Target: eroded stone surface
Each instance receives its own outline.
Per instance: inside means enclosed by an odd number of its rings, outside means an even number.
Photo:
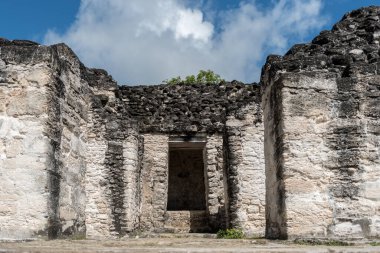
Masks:
[[[379,59],[379,7],[369,7],[348,13],[331,31],[324,31],[309,44],[293,46],[285,56],[269,56],[263,71],[260,85],[247,85],[237,82],[214,85],[172,85],[121,87],[103,70],[86,68],[69,48],[62,44],[47,47],[28,41],[10,41],[0,38],[0,188],[0,238],[23,239],[27,238],[84,236],[97,239],[125,237],[138,231],[164,232],[169,231],[190,232],[194,224],[203,231],[214,231],[228,227],[241,228],[247,235],[274,238],[300,237],[355,238],[380,237],[379,166],[380,162]],[[200,143],[198,158],[203,157],[204,189],[204,210],[184,210],[168,211],[169,147],[176,141],[188,148],[195,143]]]
[[[215,85],[205,85],[199,84],[187,85],[183,84],[175,85],[143,86],[130,87],[126,86],[120,87],[124,100],[128,106],[128,110],[133,117],[139,120],[140,131],[145,132],[152,132],[175,133],[181,134],[186,133],[209,132],[207,133],[219,132],[223,132],[227,114],[231,111],[239,110],[242,106],[255,101],[259,101],[259,88],[256,84],[248,85],[236,82],[230,83],[223,83]]]
[[[267,183],[267,236],[272,237],[301,237],[306,235],[325,237],[378,237],[379,202],[373,198],[368,187],[377,187],[379,175],[379,128],[378,105],[379,97],[378,90],[380,83],[378,72],[379,58],[379,42],[376,34],[379,27],[378,19],[380,11],[378,7],[370,7],[349,13],[330,31],[324,31],[309,44],[295,46],[283,57],[269,57],[262,76],[264,115],[266,127],[265,131]]]
[[[261,107],[257,104],[251,104],[246,106],[242,110],[247,116],[243,118],[239,118],[236,114],[229,115],[226,124],[226,130],[227,134],[226,138],[228,149],[229,168],[228,169],[229,193],[229,215],[230,221],[233,226],[242,228],[247,235],[254,236],[264,236],[265,232],[265,181],[264,144],[264,125],[261,116]]]

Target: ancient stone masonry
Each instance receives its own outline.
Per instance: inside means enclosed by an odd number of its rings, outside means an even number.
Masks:
[[[265,176],[264,155],[264,125],[261,119],[261,108],[259,104],[251,104],[242,108],[243,110],[239,112],[240,116],[235,114],[229,115],[226,124],[226,134],[225,138],[228,145],[227,154],[229,167],[228,174],[230,199],[229,208],[229,217],[231,225],[242,228],[248,234],[259,236],[264,236],[265,232],[263,228],[265,227]],[[242,118],[241,115],[248,115]]]
[[[223,83],[219,85],[203,85],[199,84],[187,85],[183,84],[175,85],[143,86],[134,87],[126,86],[120,87],[122,93],[129,111],[133,117],[139,120],[140,132],[147,132],[180,133],[178,134],[205,132],[211,133],[218,132],[223,132],[227,114],[233,111],[239,110],[243,106],[251,102],[258,102],[260,99],[257,85],[246,85],[235,81],[232,83]],[[242,113],[241,117],[245,117]]]
[[[379,73],[380,7],[369,7],[346,14],[342,20],[333,27],[332,31],[324,31],[309,44],[293,46],[284,57],[270,56],[263,70],[262,80],[264,116],[265,120],[267,191],[267,237],[280,237],[318,236],[327,237],[378,237],[380,233],[380,169],[379,92],[380,84]]]
[[[19,41],[11,43],[2,39],[1,44],[1,80],[0,89],[2,94],[1,131],[1,142],[6,145],[5,151],[1,152],[1,175],[2,187],[0,205],[3,209],[0,232],[1,237],[11,237],[22,238],[37,235],[47,235],[54,237],[59,234],[84,233],[84,219],[85,196],[82,181],[85,174],[85,155],[84,148],[87,105],[84,94],[88,92],[77,76],[80,63],[69,48],[63,45],[57,45],[50,47],[41,47],[31,42]],[[60,57],[64,55],[67,60],[63,61]]]
[[[309,44],[294,45],[285,56],[269,56],[263,70],[260,85],[226,81],[217,85],[189,84],[121,87],[103,70],[86,68],[66,45],[43,46],[29,41],[0,40],[0,239],[83,237],[97,239],[123,237],[132,232],[215,232],[219,229],[232,227],[242,229],[248,236],[264,236],[268,238],[369,238],[380,237],[380,119],[380,7],[367,7],[349,13],[329,31],[324,31]]]
[[[259,205],[263,203],[264,194],[258,194],[260,188],[264,193],[264,174],[263,153],[259,155],[257,163],[241,162],[236,161],[232,170],[233,159],[227,159],[227,151],[231,145],[248,145],[248,142],[257,140],[258,146],[262,148],[261,142],[263,137],[254,125],[245,131],[251,135],[252,139],[242,138],[240,131],[234,139],[227,139],[226,124],[228,120],[239,125],[249,124],[255,122],[261,124],[261,117],[260,110],[256,108],[259,102],[259,87],[255,85],[247,85],[237,82],[214,85],[180,85],[170,85],[130,87],[124,86],[120,88],[125,102],[132,117],[138,120],[139,130],[143,134],[144,144],[144,157],[142,171],[142,223],[144,230],[151,227],[156,231],[185,231],[185,229],[172,226],[182,222],[191,225],[186,231],[216,231],[229,225],[229,217],[232,212],[237,212],[241,209],[249,209],[250,199],[243,203],[237,200],[239,205],[235,207],[228,206],[237,195],[228,190],[228,183],[237,183],[227,179],[234,169],[254,166],[257,171],[257,178],[262,182],[256,185],[258,193],[250,195]],[[183,137],[189,143],[202,138],[206,143],[204,147],[206,194],[206,224],[197,228],[184,218],[190,219],[195,212],[187,214],[176,211],[167,212],[168,176],[168,143],[172,137]],[[253,220],[246,217],[244,212],[244,219],[256,229],[246,229],[248,234],[263,235],[265,224],[259,222],[253,226]],[[255,212],[259,220],[264,221],[264,207],[261,212]],[[256,110],[241,109],[246,105],[252,105]],[[251,186],[247,184],[242,189],[248,192]],[[233,225],[243,228],[243,223],[237,222]],[[196,212],[197,219],[201,219],[200,212]],[[249,120],[245,118],[252,114]],[[181,218],[181,222],[174,220]],[[191,191],[190,187],[187,191]]]
[[[122,236],[137,229],[151,231],[214,231],[228,226],[230,213],[228,203],[237,203],[228,199],[236,196],[228,190],[229,179],[228,140],[225,126],[227,119],[236,122],[244,121],[251,111],[239,109],[246,105],[257,105],[259,98],[259,86],[247,85],[236,82],[217,85],[179,85],[128,87],[119,87],[105,71],[85,68],[68,47],[62,44],[48,47],[25,41],[13,41],[1,40],[2,78],[1,93],[2,102],[2,173],[4,182],[1,201],[3,208],[0,234],[2,238],[23,238],[47,235],[51,238],[85,234],[89,238],[102,238]],[[202,146],[196,148],[202,157],[200,172],[205,174],[200,178],[205,197],[204,210],[178,210],[168,211],[168,193],[169,145],[172,138],[180,139],[180,149],[188,149],[187,145],[201,140]],[[22,199],[35,197],[37,207],[31,207],[33,211],[29,212],[29,202]],[[17,134],[19,121],[24,125],[34,127]],[[250,233],[263,234],[263,223]],[[249,202],[232,208],[236,213],[239,208],[247,209]],[[240,137],[233,140],[236,144],[251,141]],[[15,206],[14,193],[19,193],[19,205]],[[253,118],[260,123],[260,113],[256,110]],[[260,162],[256,169],[263,173],[264,163]],[[263,195],[254,195],[258,203]],[[22,175],[28,184],[15,176]],[[28,187],[17,186],[15,191],[14,182]],[[233,170],[237,169],[240,165],[235,164]],[[29,186],[32,181],[39,184]],[[192,189],[189,185],[187,191],[191,193]],[[263,189],[264,184],[257,185]]]

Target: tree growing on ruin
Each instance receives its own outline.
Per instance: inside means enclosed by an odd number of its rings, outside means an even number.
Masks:
[[[169,79],[165,80],[164,83],[172,85],[181,84],[185,84],[189,85],[194,84],[219,84],[220,82],[224,82],[225,80],[220,77],[221,76],[217,74],[210,70],[200,70],[198,74],[195,76],[196,75],[191,75],[187,76],[183,79],[179,76]]]

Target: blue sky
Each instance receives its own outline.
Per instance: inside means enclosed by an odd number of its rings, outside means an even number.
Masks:
[[[122,84],[152,84],[177,75],[182,76],[195,73],[200,69],[212,69],[228,80],[236,79],[248,82],[258,81],[260,70],[266,56],[271,53],[284,54],[292,44],[310,41],[314,37],[322,30],[329,29],[348,11],[370,5],[379,5],[380,0],[243,0],[100,0],[0,0],[1,13],[0,18],[0,37],[11,39],[25,39],[32,40],[45,44],[50,44],[63,41],[71,47],[85,64],[91,67],[104,68]]]

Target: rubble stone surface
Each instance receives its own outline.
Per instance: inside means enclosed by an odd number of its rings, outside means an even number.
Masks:
[[[359,239],[380,237],[380,60],[380,7],[373,6],[349,12],[329,31],[324,31],[309,44],[294,45],[285,56],[269,56],[263,70],[260,85],[226,81],[216,85],[198,84],[190,85],[120,86],[103,70],[86,68],[66,44],[45,46],[29,41],[0,39],[0,239],[61,238],[81,238],[98,239],[127,238],[137,232],[213,232],[230,227],[242,229],[247,236],[274,238],[344,238]],[[184,151],[195,149],[203,167],[198,170],[196,178],[203,180],[201,188],[192,189],[189,183],[174,186],[189,191],[203,189],[204,193],[198,200],[206,203],[183,210],[168,210],[169,178],[171,160],[176,157],[169,157],[171,149]],[[192,177],[192,170],[177,173],[174,177]],[[181,166],[189,160],[176,158],[174,166]],[[184,196],[180,203],[187,203]]]
[[[335,25],[331,31],[324,31],[309,44],[293,46],[284,57],[269,56],[262,74],[265,135],[267,204],[267,236],[274,238],[298,237],[307,235],[321,237],[378,237],[380,233],[380,195],[375,196],[372,192],[380,190],[379,121],[380,96],[379,54],[380,50],[378,33],[380,29],[379,17],[380,7],[369,7],[353,11],[345,15],[341,21]]]

